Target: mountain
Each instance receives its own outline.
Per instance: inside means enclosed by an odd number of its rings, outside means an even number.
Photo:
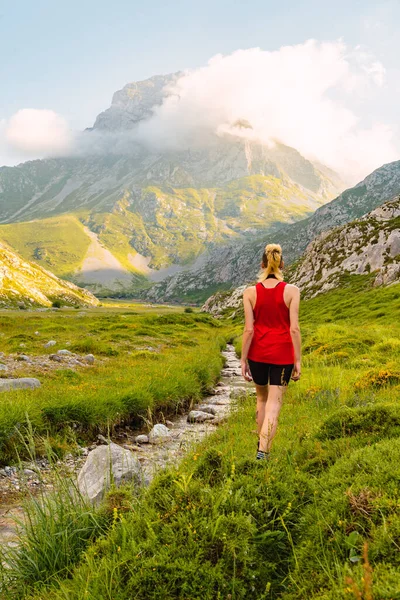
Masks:
[[[298,261],[293,264],[285,278],[300,287],[303,298],[310,298],[346,284],[349,276],[368,276],[368,285],[379,286],[400,283],[400,198],[398,197],[383,204],[362,217],[350,223],[323,232],[310,243]],[[228,317],[243,316],[242,299],[246,284],[229,291],[219,291],[210,296],[201,309],[217,317]]]
[[[25,261],[4,243],[0,242],[0,307],[15,307],[26,308],[40,306],[51,306],[53,302],[58,301],[61,305],[78,306],[94,306],[98,304],[98,300],[88,291],[80,288],[69,282],[63,281],[48,271],[37,265]]]
[[[145,298],[153,301],[186,299],[198,302],[204,300],[217,290],[227,290],[255,280],[265,244],[273,242],[281,244],[286,265],[289,265],[298,258],[313,239],[322,232],[354,220],[369,212],[391,198],[400,194],[400,160],[385,165],[375,171],[354,187],[346,190],[332,201],[317,209],[313,215],[292,225],[284,226],[274,231],[266,232],[261,236],[256,236],[250,241],[239,241],[210,252],[204,258],[203,263],[199,268],[185,271],[166,279],[144,293]]]
[[[371,274],[373,278],[373,285],[385,285],[400,281],[400,199],[399,197],[385,203],[361,218],[351,223],[322,233],[310,244],[290,274],[290,281],[296,283],[300,288],[305,298],[311,297],[339,286],[344,276],[351,274],[364,275]]]
[[[231,241],[237,243],[263,232],[303,219],[336,195],[343,187],[339,177],[327,168],[304,158],[294,149],[278,144],[268,147],[237,135],[212,136],[188,147],[176,149],[152,145],[138,139],[138,127],[151,118],[155,108],[169,95],[168,86],[180,74],[171,74],[129,84],[114,95],[111,107],[98,116],[93,127],[82,133],[82,147],[76,156],[32,161],[13,167],[0,167],[0,235],[26,259],[35,261],[61,275],[101,293],[148,288],[153,282],[202,262],[209,252],[214,252]],[[238,131],[251,124],[239,122],[234,125]]]

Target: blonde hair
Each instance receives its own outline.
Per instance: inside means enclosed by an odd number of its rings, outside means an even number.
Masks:
[[[282,247],[278,244],[269,244],[265,247],[263,255],[262,260],[264,267],[261,271],[258,278],[258,282],[262,282],[271,274],[275,275],[276,278],[281,281],[283,280],[283,275],[281,271],[282,255]]]

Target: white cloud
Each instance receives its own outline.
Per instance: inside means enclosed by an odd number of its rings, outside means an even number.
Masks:
[[[7,144],[11,152],[19,154],[27,158],[35,157],[58,156],[69,152],[72,146],[73,137],[66,121],[63,117],[51,110],[25,109],[21,109],[10,118],[3,126],[5,143]]]
[[[140,123],[136,130],[109,133],[94,131],[89,134],[72,134],[65,119],[51,110],[22,109],[0,127],[0,160],[3,155],[33,158],[64,155],[135,151],[136,141],[145,142],[156,148],[181,148],[208,143],[215,136],[235,135],[257,140],[269,145],[278,141],[295,148],[308,158],[315,159],[335,169],[349,181],[356,182],[384,163],[400,158],[400,154],[394,143],[395,131],[390,124],[372,121],[363,105],[379,101],[380,88],[385,87],[385,67],[362,47],[349,48],[341,41],[320,43],[314,39],[301,44],[283,47],[276,51],[264,51],[258,48],[239,50],[229,55],[215,55],[204,67],[186,72],[166,88],[167,95],[162,105],[154,107],[154,117]],[[252,128],[237,127],[237,122],[247,120]]]
[[[274,53],[257,48],[237,51],[230,55],[213,57],[206,66],[186,73],[174,84],[168,87],[169,96],[155,111],[155,115],[151,120],[140,125],[140,136],[153,142],[179,146],[192,143],[210,131],[220,135],[230,133],[255,138],[269,144],[276,140],[298,149],[305,156],[315,158],[354,180],[358,179],[385,162],[398,158],[399,154],[394,145],[392,128],[382,123],[373,123],[368,127],[362,126],[353,106],[359,104],[372,88],[383,84],[385,73],[383,65],[372,56],[360,48],[350,49],[342,41],[321,43],[311,39],[303,44],[283,47]],[[253,129],[236,129],[233,124],[242,118],[251,123]]]

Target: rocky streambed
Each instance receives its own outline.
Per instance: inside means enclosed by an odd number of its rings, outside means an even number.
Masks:
[[[234,405],[235,398],[244,390],[251,391],[255,389],[241,377],[240,363],[232,345],[228,344],[222,353],[225,359],[225,365],[221,372],[221,378],[209,395],[203,398],[199,404],[193,406],[188,413],[174,417],[162,423],[149,424],[148,431],[133,431],[127,428],[118,432],[109,440],[100,435],[91,445],[80,449],[80,456],[67,455],[57,466],[71,476],[77,475],[89,460],[91,452],[98,453],[101,446],[108,446],[110,442],[119,446],[118,451],[124,450],[126,455],[135,457],[135,463],[140,465],[141,478],[145,484],[149,483],[159,469],[178,464],[185,454],[191,450],[196,443],[211,433],[224,422]],[[21,495],[25,489],[31,493],[42,488],[52,489],[52,477],[50,465],[45,459],[38,459],[35,464],[25,464],[21,470],[9,465],[0,470],[0,544],[14,545],[16,534],[16,520],[23,518],[23,511],[21,507]]]

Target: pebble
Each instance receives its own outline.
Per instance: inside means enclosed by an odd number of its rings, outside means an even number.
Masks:
[[[63,357],[57,354],[50,354],[49,356],[49,360],[51,360],[55,362],[63,362]]]
[[[215,416],[217,413],[216,409],[212,406],[206,405],[199,405],[196,410],[211,414]]]
[[[136,436],[135,441],[136,444],[148,444],[149,442],[149,438],[148,436],[144,434],[139,434],[141,435]]]

